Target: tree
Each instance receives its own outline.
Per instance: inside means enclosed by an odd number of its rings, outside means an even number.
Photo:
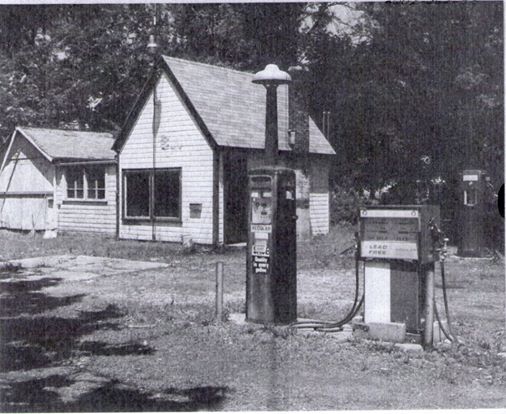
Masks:
[[[375,189],[392,182],[406,181],[413,183],[416,179],[441,177],[450,181],[465,165],[489,169],[498,184],[503,181],[503,132],[502,3],[481,2],[463,3],[388,3],[360,4],[355,6],[364,13],[361,37],[367,41],[353,45],[351,54],[340,48],[334,49],[347,56],[348,64],[338,66],[335,61],[331,64],[341,69],[348,85],[344,87],[337,77],[327,85],[330,90],[337,92],[333,104],[328,102],[340,126],[332,138],[333,142],[341,141],[345,169],[359,171],[354,178],[356,187]],[[425,178],[421,176],[422,165],[421,158],[427,155],[432,159]],[[320,71],[325,69],[325,64],[320,64]]]

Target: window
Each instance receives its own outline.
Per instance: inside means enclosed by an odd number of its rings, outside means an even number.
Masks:
[[[149,219],[172,220],[179,220],[181,215],[181,186],[180,182],[181,174],[181,169],[158,169],[154,171],[150,169],[142,170],[128,170],[124,171],[124,194],[125,216],[128,219]]]
[[[88,167],[85,170],[87,186],[87,195],[88,199],[105,199],[105,177],[104,170],[100,168]]]
[[[155,189],[154,213],[155,217],[179,217],[179,206],[180,202],[179,198],[180,190],[180,186],[179,171],[169,170],[155,171],[154,185]]]
[[[128,217],[138,217],[149,218],[149,206],[150,194],[149,187],[150,175],[149,171],[139,172],[130,172],[125,174],[126,215]]]
[[[105,167],[94,166],[88,167],[77,166],[75,167],[68,167],[65,172],[65,174],[67,185],[67,198],[72,199],[105,200]]]
[[[67,198],[82,199],[84,198],[84,187],[83,174],[81,169],[71,168],[67,170],[66,178],[67,182]]]

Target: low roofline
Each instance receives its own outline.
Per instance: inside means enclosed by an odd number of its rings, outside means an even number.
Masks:
[[[227,145],[225,146],[218,146],[218,149],[224,151],[229,149],[233,150],[246,151],[252,151],[256,152],[261,151],[265,151],[265,148],[251,147],[246,147]],[[308,151],[309,156],[319,157],[318,156],[326,157],[329,156],[329,157],[333,157],[337,155],[336,153],[332,153],[314,152]],[[294,154],[294,153],[293,149],[288,150],[284,149],[278,149],[279,153],[290,154]]]
[[[23,130],[24,127],[16,126],[14,131],[10,138],[8,147],[5,153],[0,170],[1,171],[5,165],[6,159],[12,147],[15,138],[17,133],[19,133],[38,151],[51,163],[61,165],[65,163],[70,165],[83,164],[116,164],[117,162],[115,158],[102,158],[98,159],[86,158],[58,158],[50,156],[47,152],[43,150],[31,136],[27,132]]]
[[[60,159],[56,159],[54,160],[54,164],[61,166],[82,165],[86,165],[117,164],[117,160],[115,159],[68,159],[62,158]]]

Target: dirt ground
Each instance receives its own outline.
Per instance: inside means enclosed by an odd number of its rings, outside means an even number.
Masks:
[[[148,269],[88,269],[88,277],[70,277],[60,269],[42,265],[26,269],[7,269],[0,274],[0,410],[12,412],[29,411],[108,411],[399,409],[460,408],[506,408],[506,359],[498,355],[504,338],[504,264],[503,260],[449,258],[446,264],[449,300],[454,332],[462,341],[426,352],[408,353],[386,343],[354,339],[340,342],[335,334],[304,331],[294,333],[287,328],[214,321],[215,262],[222,261],[225,267],[225,313],[244,312],[245,280],[245,250],[236,248],[218,252],[205,249],[189,252],[174,244],[122,241],[87,235],[62,235],[54,240],[44,240],[40,237],[2,232],[0,236],[0,250],[3,260],[64,254],[79,260],[79,255],[114,257],[151,262]],[[352,244],[352,227],[338,227],[328,236],[298,245],[298,312],[301,317],[340,319],[352,304],[354,284],[352,256],[339,254]],[[443,310],[440,279],[436,276],[436,291],[439,309]]]

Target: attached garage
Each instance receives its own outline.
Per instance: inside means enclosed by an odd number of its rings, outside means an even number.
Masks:
[[[29,231],[56,230],[106,232],[114,235],[116,227],[116,166],[114,153],[111,149],[113,138],[111,134],[103,133],[21,127],[17,127],[11,137],[5,154],[0,172],[0,228]]]

